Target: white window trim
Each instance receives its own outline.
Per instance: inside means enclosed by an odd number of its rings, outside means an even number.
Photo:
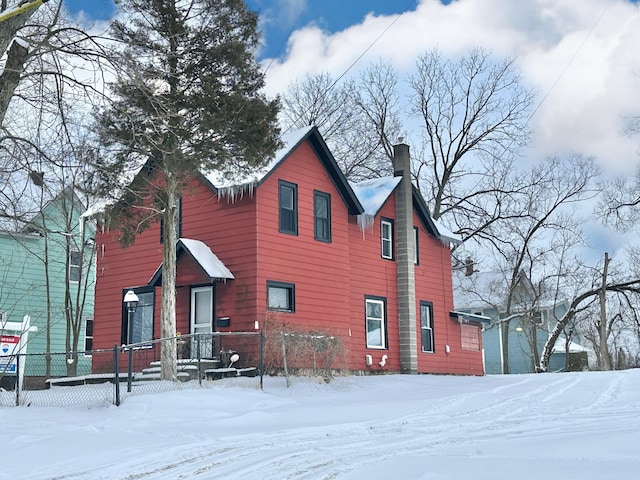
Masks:
[[[365,333],[366,343],[366,348],[371,349],[375,349],[382,350],[386,349],[386,310],[385,301],[380,299],[370,298],[365,298],[365,325],[366,329]],[[373,318],[370,320],[381,321],[381,334],[380,336],[382,345],[370,345],[368,339],[368,332],[369,318],[367,315],[367,303],[375,303],[380,304],[381,308],[382,315],[381,319]]]
[[[382,258],[387,259],[393,259],[393,221],[381,219],[381,254]],[[384,226],[386,225],[389,227],[388,229],[390,237],[386,238],[384,235],[385,230]],[[389,250],[390,254],[385,256],[385,244],[389,244]]]
[[[79,284],[82,277],[81,265],[82,261],[81,256],[81,252],[77,250],[70,250],[69,255],[69,262],[68,266],[69,274],[69,284]],[[77,268],[78,272],[78,280],[71,280],[71,272],[73,268]],[[76,264],[72,263],[73,255],[74,253],[77,254],[79,259],[80,259],[80,263]]]

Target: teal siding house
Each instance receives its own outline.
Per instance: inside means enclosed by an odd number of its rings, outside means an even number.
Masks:
[[[506,306],[506,299],[509,293],[502,275],[495,273],[476,273],[471,276],[457,276],[454,291],[456,311],[478,315],[489,319],[482,332],[484,368],[486,374],[521,373],[534,373],[538,364],[546,342],[557,321],[566,313],[568,306],[566,302],[546,303],[542,295],[536,294],[537,290],[525,274],[521,273],[511,295],[511,304],[508,310]],[[569,343],[562,335],[557,341],[550,359],[549,371],[582,370],[589,367],[589,362],[593,360],[589,350],[576,342],[581,339],[579,330],[574,329],[572,339]],[[505,335],[509,340],[504,343]]]
[[[71,189],[67,189],[47,203],[30,221],[13,228],[0,231],[0,326],[3,335],[16,335],[21,332],[8,331],[7,327],[29,316],[32,328],[28,335],[26,354],[61,353],[48,358],[44,355],[29,356],[24,367],[26,377],[50,377],[85,374],[91,371],[91,355],[83,353],[91,348],[92,339],[94,287],[95,283],[93,241],[95,228],[80,217],[85,207]]]

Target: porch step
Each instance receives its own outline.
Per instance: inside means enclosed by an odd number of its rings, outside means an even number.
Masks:
[[[205,369],[216,368],[220,367],[221,363],[219,359],[200,359],[200,368],[204,371]],[[178,370],[180,370],[187,366],[193,366],[197,368],[198,363],[198,359],[177,359],[177,366]],[[160,361],[150,361],[150,367],[160,367],[161,363]]]
[[[232,367],[227,368],[218,368],[208,369],[204,371],[205,377],[208,380],[216,380],[224,378],[233,377],[243,376],[250,377],[254,377],[258,375],[258,371],[256,367],[242,368],[237,369]]]
[[[133,379],[135,382],[144,381],[156,381],[161,380],[161,375],[159,370],[157,373],[136,373]],[[177,379],[182,382],[187,382],[193,379],[188,372],[179,371],[177,374]]]
[[[115,376],[113,373],[106,373],[102,374],[91,374],[72,377],[64,377],[49,379],[45,380],[46,388],[50,388],[53,386],[76,386],[90,384],[113,383]],[[127,382],[127,373],[119,373],[119,382]]]

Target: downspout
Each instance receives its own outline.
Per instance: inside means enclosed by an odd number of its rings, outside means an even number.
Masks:
[[[413,197],[410,164],[409,146],[403,143],[393,146],[394,154],[393,160],[394,175],[403,177],[395,191],[396,209],[396,252],[398,303],[398,318],[400,349],[400,368],[403,373],[417,373],[418,369],[417,360],[417,331],[415,282],[413,216]]]

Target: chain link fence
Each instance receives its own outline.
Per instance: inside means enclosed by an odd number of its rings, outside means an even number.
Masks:
[[[134,395],[151,394],[181,389],[210,388],[223,383],[229,383],[262,389],[264,365],[264,339],[260,332],[215,332],[208,334],[183,335],[131,345],[116,346],[112,349],[64,353],[0,355],[0,406],[31,406],[118,405],[127,398]],[[170,368],[162,374],[161,359],[163,349],[176,358],[175,371]]]

